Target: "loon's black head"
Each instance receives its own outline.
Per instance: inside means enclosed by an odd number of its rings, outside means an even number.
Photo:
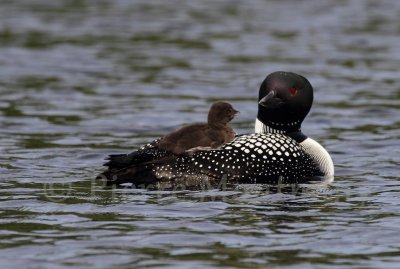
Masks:
[[[312,105],[313,99],[313,89],[308,80],[304,77],[295,73],[278,71],[267,76],[261,85],[259,91],[258,120],[267,126],[276,130],[287,132],[294,132],[300,130],[302,122],[308,113]]]
[[[235,115],[239,113],[239,111],[235,110],[231,104],[224,102],[215,102],[210,108],[208,116],[208,123],[212,125],[220,125],[220,124],[224,125],[231,121],[233,119]]]

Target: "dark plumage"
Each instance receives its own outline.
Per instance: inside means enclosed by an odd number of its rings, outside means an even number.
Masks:
[[[164,150],[171,152],[176,155],[181,155],[188,151],[194,152],[203,149],[217,148],[218,147],[233,140],[235,136],[235,132],[233,130],[228,124],[238,112],[229,103],[223,102],[216,102],[211,107],[209,111],[207,123],[198,123],[185,126],[167,135],[158,142],[158,148]]]

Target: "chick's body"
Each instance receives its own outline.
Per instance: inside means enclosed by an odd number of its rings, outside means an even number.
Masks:
[[[216,148],[233,140],[235,136],[235,132],[233,130],[228,124],[238,112],[228,103],[222,102],[216,102],[211,107],[208,116],[208,123],[196,123],[182,127],[162,138],[159,142],[158,147],[167,151],[171,152],[176,155],[181,155],[188,151],[193,151],[200,150],[203,148]]]

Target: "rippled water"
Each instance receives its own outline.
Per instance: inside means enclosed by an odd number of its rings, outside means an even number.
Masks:
[[[187,1],[69,0],[57,1],[35,0],[4,0],[0,9],[0,263],[2,268],[121,268],[144,267],[180,268],[263,268],[267,266],[289,268],[397,268],[400,261],[399,112],[400,82],[400,1],[347,0],[327,1],[227,1]],[[232,123],[238,133],[252,133],[255,116],[258,87],[266,74],[278,70],[295,71],[308,77],[315,88],[315,103],[302,131],[326,146],[335,161],[336,179],[331,185],[310,185],[295,189],[286,189],[250,186],[224,191],[187,191],[167,192],[126,189],[105,189],[93,179],[102,169],[103,158],[108,154],[128,152],[184,123],[204,120],[210,104],[216,100],[227,100],[242,112]]]

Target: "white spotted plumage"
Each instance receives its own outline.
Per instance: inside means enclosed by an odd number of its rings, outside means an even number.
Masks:
[[[154,169],[155,174],[160,175],[160,171],[164,171],[164,175],[159,180],[177,178],[181,175],[194,179],[202,177],[204,174],[217,179],[224,175],[226,175],[238,181],[246,181],[250,178],[257,179],[257,182],[266,183],[280,179],[292,180],[301,179],[306,175],[311,176],[316,173],[315,165],[309,157],[305,155],[300,144],[289,137],[281,134],[275,134],[268,133],[264,134],[255,134],[238,136],[236,139],[218,149],[199,152],[190,158],[186,157],[179,158],[179,162],[175,162],[171,168],[165,171],[165,165],[155,166]],[[256,146],[264,146],[265,150],[255,149],[256,143],[263,143]],[[243,146],[238,151],[231,150],[239,144]],[[217,160],[222,161],[220,165]]]

